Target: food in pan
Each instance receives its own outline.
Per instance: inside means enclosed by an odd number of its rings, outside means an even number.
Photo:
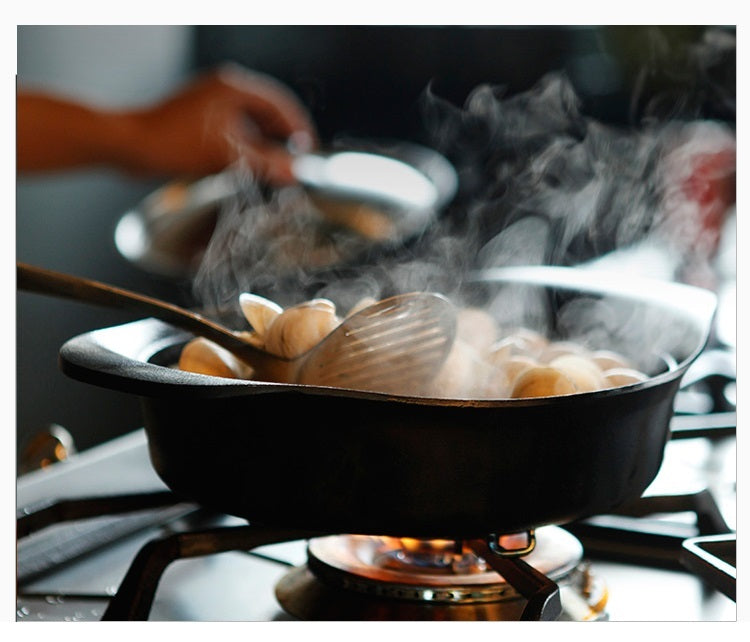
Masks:
[[[575,341],[554,341],[531,329],[523,327],[503,331],[490,313],[478,308],[464,307],[458,309],[455,341],[443,365],[432,381],[404,393],[440,398],[504,399],[567,395],[629,385],[645,380],[647,375],[635,369],[625,356],[610,350],[590,350]],[[243,292],[239,298],[240,308],[250,327],[244,333],[247,339],[268,352],[284,358],[295,358],[316,346],[348,316],[375,302],[372,298],[362,299],[342,317],[331,300],[322,298],[312,299],[284,309],[276,303],[258,295]],[[252,368],[223,348],[203,338],[195,338],[182,348],[178,366],[182,370],[221,377],[253,379]]]
[[[196,337],[182,348],[177,366],[181,370],[208,375],[229,378],[252,378],[252,368],[243,362],[226,349],[203,337]]]

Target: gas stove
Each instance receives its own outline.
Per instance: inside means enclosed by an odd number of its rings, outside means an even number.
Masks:
[[[736,356],[730,344],[716,339],[687,370],[675,400],[670,436],[658,474],[641,497],[610,513],[520,534],[489,533],[480,538],[458,541],[357,534],[321,532],[256,523],[216,512],[175,494],[159,477],[151,463],[147,433],[141,429],[49,464],[58,455],[75,450],[58,430],[39,443],[36,454],[42,466],[17,478],[17,621],[149,620],[154,621],[443,621],[456,620],[661,621],[736,621],[736,590]]]
[[[156,621],[407,620],[461,620],[544,619],[587,621],[734,621],[737,616],[735,597],[736,460],[735,413],[727,412],[676,415],[661,471],[642,498],[612,515],[602,515],[568,525],[543,527],[530,535],[534,542],[508,542],[504,536],[464,542],[428,541],[318,533],[268,527],[209,512],[172,494],[151,468],[145,432],[139,430],[18,478],[17,485],[18,522],[17,621],[69,621],[145,619]],[[498,549],[520,552],[513,563],[492,553]]]

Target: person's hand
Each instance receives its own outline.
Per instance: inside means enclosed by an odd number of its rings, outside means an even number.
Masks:
[[[304,151],[317,145],[317,134],[311,118],[302,104],[288,88],[273,78],[230,65],[200,76],[162,102],[139,109],[114,111],[43,93],[19,91],[17,97],[17,169],[21,172],[56,171],[91,166],[108,166],[145,176],[198,177],[221,171],[236,163],[244,164],[258,178],[274,185],[294,182],[290,170],[292,150]]]
[[[317,144],[317,135],[312,120],[305,109],[291,91],[275,79],[234,66],[229,66],[202,76],[163,102],[131,115],[138,121],[139,147],[128,161],[134,170],[152,173],[177,173],[185,175],[203,175],[219,171],[236,162],[246,163],[254,174],[273,184],[290,183],[293,179],[290,171],[291,147],[303,151]]]

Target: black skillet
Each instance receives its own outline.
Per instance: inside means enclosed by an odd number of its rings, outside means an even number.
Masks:
[[[684,373],[706,344],[716,305],[713,293],[680,284],[637,280],[571,268],[533,267],[500,269],[475,275],[459,295],[463,304],[483,304],[503,327],[522,324],[545,332],[552,338],[578,340],[592,347],[620,350],[651,375],[648,381],[620,388],[559,397],[491,400],[421,398],[330,388],[225,379],[183,372],[171,367],[188,335],[152,318],[85,334],[69,340],[60,351],[61,369],[74,379],[140,396],[153,467],[171,489],[208,507],[258,523],[331,532],[470,539],[493,533],[518,532],[607,512],[641,495],[659,471],[673,413],[673,403]]]

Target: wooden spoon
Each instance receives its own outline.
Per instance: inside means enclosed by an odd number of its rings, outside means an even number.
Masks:
[[[294,359],[284,359],[269,353],[247,342],[241,334],[199,314],[161,300],[103,283],[17,262],[17,287],[23,290],[62,297],[105,306],[141,312],[208,339],[222,346],[253,367],[255,379],[270,381],[341,387],[398,394],[406,388],[413,389],[431,380],[445,360],[454,340],[456,328],[456,314],[453,306],[444,296],[431,293],[413,293],[398,295],[378,302],[347,318],[314,348]]]

